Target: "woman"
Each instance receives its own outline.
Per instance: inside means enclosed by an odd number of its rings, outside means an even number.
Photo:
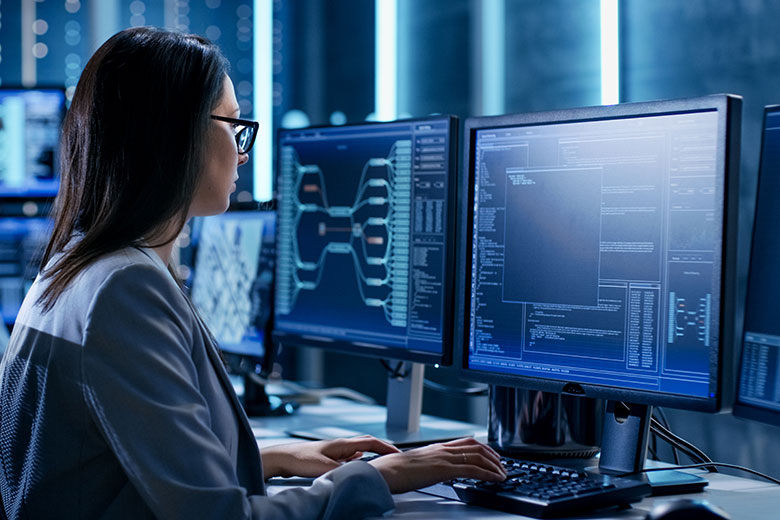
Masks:
[[[42,270],[25,299],[0,368],[0,490],[8,518],[349,518],[382,514],[394,506],[390,495],[458,476],[497,480],[505,478],[495,452],[472,440],[461,440],[403,453],[371,437],[273,447],[261,454],[207,332],[168,267],[173,241],[189,217],[225,212],[237,178],[237,167],[247,162],[247,131],[237,120],[238,106],[225,61],[215,46],[196,36],[139,28],[120,32],[105,43],[89,61],[81,77],[63,128],[61,188],[54,209],[55,229],[44,255]],[[289,490],[270,497],[265,496],[263,479],[276,475],[322,476],[310,488]],[[355,460],[364,450],[387,454],[368,463]]]

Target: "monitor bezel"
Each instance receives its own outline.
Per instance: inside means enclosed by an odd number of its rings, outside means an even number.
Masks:
[[[445,251],[444,302],[442,330],[442,352],[437,353],[394,347],[361,341],[356,342],[310,334],[302,334],[277,329],[275,324],[273,332],[273,341],[281,347],[309,347],[361,356],[447,366],[453,363],[454,322],[455,298],[454,289],[457,269],[454,265],[457,248],[454,232],[456,230],[458,177],[459,168],[458,161],[458,132],[459,128],[457,116],[444,114],[417,118],[402,119],[382,122],[372,121],[339,125],[319,125],[296,129],[279,129],[277,133],[276,170],[277,198],[280,179],[278,157],[280,157],[283,135],[287,133],[305,132],[310,130],[367,127],[378,127],[383,125],[443,121],[448,123],[450,178],[448,184],[446,224],[450,231]],[[277,251],[279,245],[277,233]]]
[[[461,240],[458,258],[459,263],[458,314],[463,323],[457,330],[458,370],[462,379],[490,384],[660,406],[668,406],[699,411],[716,412],[732,406],[734,374],[732,348],[734,341],[734,311],[736,288],[737,225],[739,194],[739,148],[741,109],[741,97],[727,94],[693,98],[577,108],[533,113],[469,118],[464,124],[464,159],[459,190],[464,194],[458,208]],[[592,121],[678,114],[717,110],[718,118],[717,140],[718,146],[717,167],[725,171],[721,263],[721,293],[718,348],[710,352],[710,387],[715,397],[698,397],[553,379],[503,374],[468,368],[469,349],[471,268],[474,192],[474,153],[476,132],[483,129]]]
[[[741,400],[739,391],[742,377],[742,368],[744,361],[745,337],[746,328],[743,328],[742,336],[739,340],[738,346],[739,358],[737,364],[736,387],[735,401],[732,413],[737,417],[760,422],[780,427],[780,411],[773,410],[746,402]],[[755,274],[753,266],[754,252],[756,237],[756,220],[761,202],[761,184],[766,174],[764,160],[765,162],[764,148],[766,137],[766,125],[769,114],[780,114],[780,105],[768,105],[764,107],[761,131],[760,156],[759,167],[757,177],[757,183],[756,196],[752,221],[753,223],[751,234],[750,257],[745,294],[744,308],[745,316],[747,316],[750,290],[752,279]]]
[[[4,200],[23,199],[29,199],[35,202],[42,201],[46,201],[50,202],[58,195],[61,178],[61,147],[59,143],[55,148],[55,154],[53,166],[54,170],[54,178],[57,187],[53,191],[41,190],[21,190],[14,192],[0,193],[0,199]],[[67,90],[63,85],[53,84],[38,84],[31,87],[14,83],[0,85],[0,95],[10,92],[56,92],[61,94],[62,102],[60,109],[60,139],[68,108],[68,103]]]

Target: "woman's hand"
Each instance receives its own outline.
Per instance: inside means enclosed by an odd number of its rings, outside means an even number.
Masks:
[[[489,447],[471,438],[465,438],[444,443],[431,445],[404,452],[382,456],[369,462],[378,470],[386,481],[392,493],[403,493],[455,478],[472,478],[490,481],[503,481],[507,476],[501,465],[499,455]]]
[[[344,463],[361,457],[364,452],[373,452],[381,455],[398,453],[398,449],[391,445],[368,435],[358,437],[323,441],[303,442],[271,446],[262,450],[261,455],[264,477],[268,478],[276,476],[288,477],[292,476],[309,477],[317,477],[339,466]]]

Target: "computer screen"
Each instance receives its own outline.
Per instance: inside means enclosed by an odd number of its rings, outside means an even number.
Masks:
[[[274,336],[284,344],[338,349],[356,354],[433,363],[449,363],[451,358],[454,237],[455,156],[457,124],[455,117],[439,116],[426,119],[279,131],[278,176],[278,204],[279,208]]]
[[[38,272],[43,251],[48,241],[52,228],[52,221],[44,216],[32,217],[15,216],[17,217],[0,217],[0,314],[5,325],[10,326],[15,322],[19,309],[24,298]]]
[[[211,332],[223,353],[252,359],[262,366],[267,361],[270,329],[275,247],[275,211],[232,211],[219,215],[193,219],[191,225],[191,255],[194,260],[188,282],[192,301]]]
[[[58,188],[59,166],[59,145],[61,128],[65,107],[64,89],[50,88],[17,89],[0,87],[0,197],[17,196],[55,196]]]
[[[740,374],[738,383],[737,399],[734,409],[736,415],[780,426],[780,323],[777,312],[777,303],[780,292],[780,273],[777,268],[777,262],[780,257],[780,239],[777,235],[777,225],[780,221],[780,206],[776,203],[780,197],[780,106],[772,106],[765,109],[763,134],[751,257],[746,298]]]
[[[460,306],[464,321],[463,376],[471,380],[652,405],[668,405],[711,412],[720,408],[728,387],[733,329],[738,148],[740,99],[723,95],[692,99],[598,107],[513,116],[468,119],[466,126],[468,145],[463,204],[463,233],[470,238],[462,247],[464,296]]]

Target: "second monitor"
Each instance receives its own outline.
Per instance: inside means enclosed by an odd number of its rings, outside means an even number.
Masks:
[[[285,345],[322,347],[361,355],[433,364],[451,363],[454,268],[454,220],[457,126],[455,117],[441,116],[428,119],[280,131],[278,169],[278,226],[274,337]],[[386,431],[373,432],[397,442],[425,442],[418,430],[422,384],[422,367],[413,363],[404,370],[410,383],[402,388],[393,388],[397,378],[390,378],[388,393],[388,422]]]

